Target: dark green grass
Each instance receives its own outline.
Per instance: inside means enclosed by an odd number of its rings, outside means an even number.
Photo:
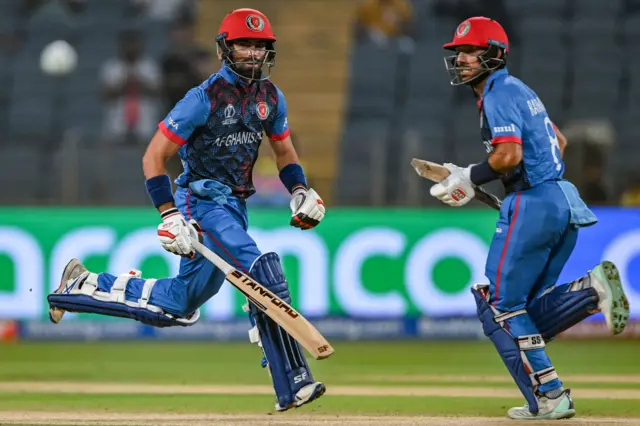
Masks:
[[[221,344],[217,343],[128,343],[28,343],[0,345],[0,381],[36,380],[41,381],[95,381],[200,384],[230,383],[243,384],[263,383],[266,373],[260,366],[261,355],[257,347],[248,343]],[[482,342],[361,342],[335,343],[336,351],[333,357],[322,361],[310,360],[311,367],[318,379],[337,384],[359,382],[358,376],[395,375],[499,375],[506,378],[507,371],[490,343]],[[640,342],[628,340],[609,340],[605,341],[558,341],[550,344],[548,350],[553,363],[561,374],[604,375],[640,375]]]

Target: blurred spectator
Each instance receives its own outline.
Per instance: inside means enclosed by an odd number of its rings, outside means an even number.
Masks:
[[[151,20],[158,21],[171,21],[187,19],[192,20],[195,18],[196,6],[195,0],[129,0],[130,4],[134,11],[145,16]]]
[[[5,30],[0,28],[0,63],[7,64],[13,63],[15,56],[19,54],[25,42],[26,33],[20,29],[7,29]],[[0,128],[7,129],[9,126],[8,122],[11,97],[11,88],[13,84],[13,67],[9,66],[2,66],[0,69],[0,79],[3,83],[0,87]],[[6,143],[9,146],[10,140],[4,137],[0,144]]]
[[[605,184],[605,153],[601,146],[590,144],[585,144],[583,148],[583,160],[582,175],[580,193],[585,202],[589,205],[605,205],[609,204],[609,198],[608,191]]]
[[[503,0],[437,0],[433,7],[432,12],[436,17],[445,18],[450,18],[457,24],[472,16],[482,16],[490,18],[500,23],[505,30],[508,36],[510,45],[517,44],[519,38],[508,12],[504,5]],[[450,31],[453,35],[454,28]]]
[[[144,57],[144,45],[142,33],[132,30],[121,32],[119,39],[119,56],[108,60],[102,65],[101,76],[105,106],[105,117],[103,125],[104,138],[111,141],[126,142],[148,142],[155,131],[156,125],[159,120],[158,107],[158,98],[161,86],[161,79],[160,70],[154,60]]]
[[[581,196],[588,205],[607,205],[609,202],[608,192],[604,183],[604,169],[603,164],[595,163],[590,165],[589,165],[584,169],[583,186],[580,191]]]
[[[405,0],[364,0],[359,6],[357,12],[356,25],[357,35],[359,40],[370,39],[381,47],[387,47],[393,42],[397,42],[398,48],[405,53],[413,52],[414,42],[411,36],[411,30],[413,14],[413,9],[409,1]]]
[[[185,95],[189,90],[203,82],[214,70],[214,65],[211,54],[204,49],[198,46],[195,40],[195,26],[191,20],[180,20],[172,27],[170,35],[169,49],[164,55],[161,63],[163,84],[162,89],[164,101],[163,115],[168,113]],[[174,179],[183,171],[182,162],[178,156],[174,156],[167,161],[166,167],[169,174]]]
[[[213,59],[213,55],[207,50],[203,48],[197,48],[193,54],[192,63],[185,64],[184,60],[174,57],[167,57],[163,63],[163,82],[170,78],[174,83],[165,84],[163,89],[165,97],[165,111],[162,113],[168,113],[173,107],[186,93],[192,87],[198,85],[209,77],[215,70],[216,65]],[[178,156],[173,156],[167,161],[166,166],[170,176],[174,179],[182,173],[183,169],[182,162]],[[181,89],[177,89],[180,84],[183,84]],[[192,79],[192,83],[187,83]]]
[[[166,104],[165,111],[168,112],[178,101],[182,99],[188,90],[198,85],[204,80],[201,76],[198,69],[198,59],[200,50],[195,41],[195,29],[192,21],[178,21],[171,29],[170,36],[169,49],[164,55],[161,64],[163,85],[162,89]]]
[[[629,177],[627,183],[623,192],[620,198],[620,205],[627,207],[640,207],[640,172],[633,172]]]
[[[198,48],[195,54],[196,68],[198,76],[200,81],[206,80],[212,73],[216,71],[216,63],[214,60],[214,55],[208,49],[204,48]]]

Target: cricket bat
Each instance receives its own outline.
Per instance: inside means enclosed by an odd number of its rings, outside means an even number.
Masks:
[[[449,176],[450,172],[447,168],[439,164],[424,160],[413,158],[411,164],[417,173],[419,175],[434,182],[441,182]],[[497,210],[500,210],[502,202],[498,197],[483,188],[476,185],[475,190],[476,193],[475,198],[484,203]]]
[[[191,241],[193,248],[225,273],[227,280],[235,287],[252,303],[286,331],[318,361],[329,357],[334,353],[333,347],[311,323],[292,307],[265,287],[246,274],[236,269],[192,236]]]

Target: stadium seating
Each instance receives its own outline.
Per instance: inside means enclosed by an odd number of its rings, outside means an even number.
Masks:
[[[352,24],[356,2],[339,2],[341,6],[328,8],[322,0],[272,0],[261,6],[277,27],[279,55],[273,78],[286,94],[289,107],[289,118],[309,172],[322,196],[339,204],[431,204],[431,198],[415,194],[408,162],[412,156],[465,163],[477,161],[483,154],[478,135],[477,110],[467,87],[451,87],[444,65],[442,43],[450,38],[456,23],[451,16],[434,16],[434,0],[413,0],[415,52],[409,56],[400,54],[397,49],[383,49],[369,42],[354,42]],[[116,36],[124,28],[142,29],[150,40],[148,53],[158,59],[166,46],[167,28],[131,15],[127,0],[89,1],[85,12],[73,17],[53,0],[30,17],[19,13],[19,0],[7,0],[0,18],[0,34],[22,29],[27,36],[19,53],[0,52],[0,79],[11,84],[0,85],[0,123],[6,135],[1,144],[5,176],[21,175],[26,187],[37,189],[44,173],[52,183],[65,180],[59,163],[71,145],[64,140],[70,129],[81,140],[79,157],[88,158],[101,148],[102,105],[98,72],[103,61],[116,53]],[[623,173],[635,167],[633,155],[620,155],[620,149],[638,151],[634,140],[640,132],[637,122],[640,115],[640,82],[631,76],[640,59],[629,52],[640,42],[640,14],[627,12],[625,0],[503,0],[518,37],[510,57],[510,70],[537,91],[555,122],[562,126],[572,120],[607,118],[614,123],[618,136],[610,173]],[[105,203],[110,201],[116,184],[132,189],[121,197],[133,204],[148,204],[140,194],[140,178],[137,174],[140,153],[138,147],[113,148],[119,152],[109,157],[134,165],[135,173],[119,175],[119,183],[90,179],[83,183],[77,195],[60,202]],[[79,64],[71,76],[61,79],[43,75],[38,65],[40,51],[48,42],[61,38],[68,40],[78,50]],[[202,21],[198,30],[199,39],[211,43],[217,30],[216,22],[237,5],[233,0],[200,3]],[[43,158],[53,161],[36,161],[44,166],[22,171],[23,158]],[[2,202],[30,203],[33,197],[16,193]],[[314,25],[299,20],[299,16],[314,17]],[[51,203],[63,195],[49,191]],[[373,174],[381,175],[374,179],[362,179]]]

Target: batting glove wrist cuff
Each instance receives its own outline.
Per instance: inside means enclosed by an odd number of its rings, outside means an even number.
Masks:
[[[161,213],[161,218],[164,220],[169,217],[175,214],[180,214],[179,210],[175,207],[171,208],[170,208]]]

